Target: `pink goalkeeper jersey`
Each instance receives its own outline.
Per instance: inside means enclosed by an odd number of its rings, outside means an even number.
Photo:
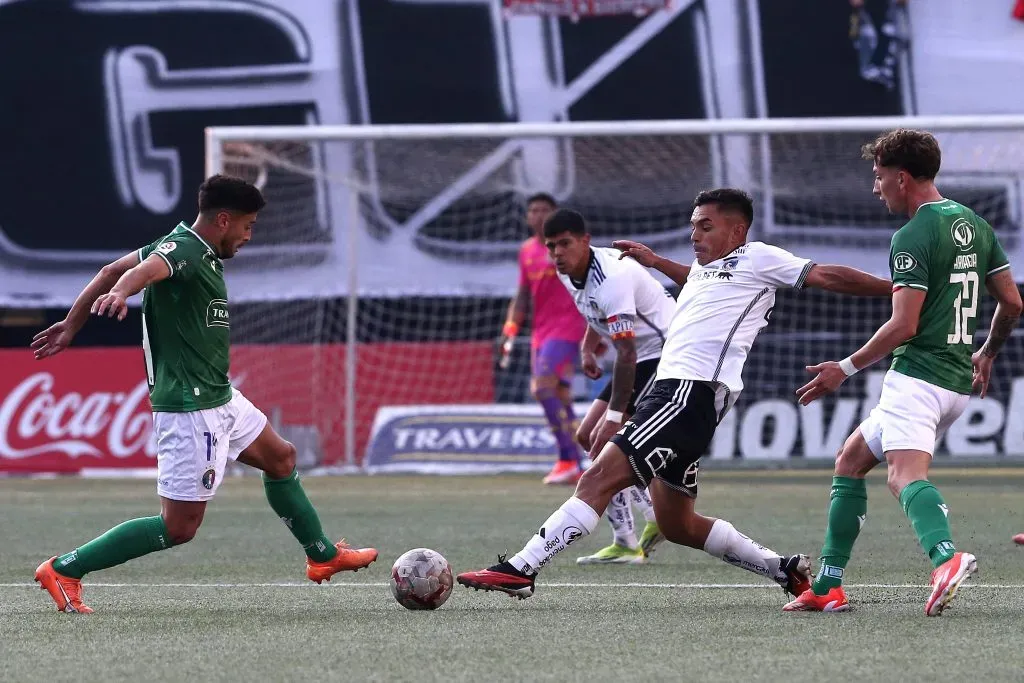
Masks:
[[[586,322],[579,313],[572,298],[562,283],[543,243],[534,236],[525,241],[519,252],[520,285],[527,284],[530,290],[533,304],[532,347],[538,348],[550,339],[577,343],[581,341],[586,329]]]

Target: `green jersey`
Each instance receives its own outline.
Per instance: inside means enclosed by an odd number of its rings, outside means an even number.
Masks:
[[[894,234],[891,242],[890,265],[894,289],[903,286],[926,291],[916,336],[893,352],[892,370],[962,394],[970,394],[972,390],[972,370],[973,336],[976,330],[980,295],[987,277],[1009,267],[1007,258],[991,226],[970,209],[952,200],[943,200],[922,205],[912,219]]]
[[[170,234],[139,250],[140,261],[155,253],[171,270],[171,277],[146,287],[143,300],[143,347],[152,408],[158,412],[188,412],[220,406],[232,400],[232,389],[228,379],[229,363],[229,321],[226,284],[223,275],[223,264],[212,247],[184,223],[180,223]]]

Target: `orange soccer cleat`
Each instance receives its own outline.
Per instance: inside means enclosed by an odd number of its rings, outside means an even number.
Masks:
[[[792,601],[783,606],[783,611],[848,612],[850,606],[842,586],[831,588],[825,595],[816,595],[811,589],[807,589]]]
[[[543,479],[543,483],[547,485],[573,485],[577,483],[582,476],[583,472],[578,463],[565,460],[558,460],[553,468]]]
[[[952,558],[933,570],[931,577],[932,592],[925,606],[926,616],[941,616],[942,612],[954,598],[961,583],[972,575],[977,572],[977,561],[975,556],[969,553],[956,552]]]
[[[68,613],[91,614],[94,610],[83,603],[81,597],[82,584],[80,580],[61,575],[53,568],[54,556],[41,564],[35,571],[34,580],[40,584],[40,588],[47,591],[56,604],[58,611]]]
[[[306,567],[306,574],[309,579],[319,584],[326,580],[327,582],[335,574],[342,571],[357,571],[368,566],[378,558],[378,550],[371,548],[352,549],[343,539],[334,545],[338,551],[336,556],[325,562],[315,562],[307,558]]]

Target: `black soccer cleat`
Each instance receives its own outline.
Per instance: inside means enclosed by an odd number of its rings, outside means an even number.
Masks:
[[[811,588],[811,564],[808,556],[799,554],[784,558],[780,565],[780,576],[775,579],[783,587],[786,592],[795,597],[799,596]]]
[[[457,582],[461,585],[479,590],[490,591],[499,591],[522,600],[532,596],[534,592],[536,573],[528,574],[518,570],[505,560],[505,555],[499,555],[497,564],[486,569],[461,573],[456,578]]]

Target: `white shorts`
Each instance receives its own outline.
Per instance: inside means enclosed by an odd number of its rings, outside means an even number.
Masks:
[[[885,460],[885,452],[895,450],[917,450],[933,454],[938,441],[965,410],[970,397],[894,371],[888,371],[885,376],[879,402],[860,426],[861,433],[875,457],[881,461]]]
[[[228,403],[218,407],[189,412],[154,412],[154,423],[158,463],[158,494],[164,498],[183,501],[208,501],[213,497],[222,479],[228,457],[234,461],[243,450],[253,443],[267,424],[267,417],[237,390],[233,389],[232,399]]]

